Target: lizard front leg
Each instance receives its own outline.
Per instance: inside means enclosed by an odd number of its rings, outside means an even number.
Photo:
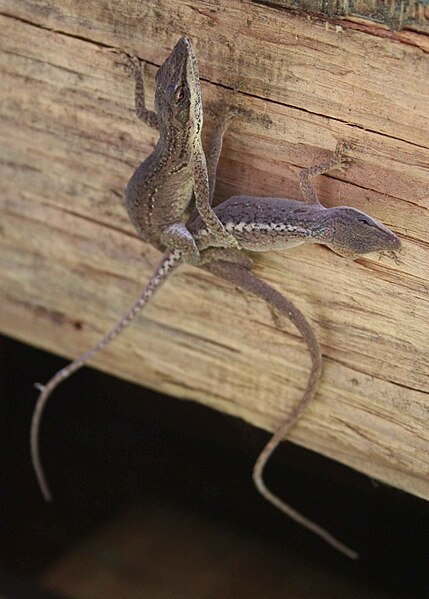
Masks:
[[[310,204],[315,204],[320,205],[316,192],[311,180],[315,176],[324,174],[336,168],[342,170],[349,165],[350,159],[344,156],[344,154],[349,148],[349,146],[343,142],[339,142],[331,159],[323,163],[302,170],[299,175],[299,182],[301,190],[305,200]]]
[[[209,204],[212,206],[216,183],[217,168],[223,144],[223,138],[226,131],[232,118],[236,113],[235,109],[228,108],[223,110],[221,116],[217,118],[210,142],[209,150],[206,156],[206,168],[209,185]],[[189,217],[188,224],[193,222],[199,215],[196,206],[194,206]]]
[[[206,226],[215,234],[216,242],[230,248],[240,248],[240,244],[231,234],[227,233],[224,227],[211,207],[215,191],[217,168],[223,144],[223,138],[232,118],[236,115],[237,110],[233,109],[229,107],[223,109],[221,116],[218,118],[213,131],[208,154],[206,158],[202,149],[198,154],[194,166],[195,186],[194,190],[195,194],[195,208],[201,217]],[[208,180],[208,198],[205,185],[206,180]],[[190,217],[191,222],[196,215],[195,212]]]
[[[181,258],[183,262],[198,265],[200,261],[200,255],[199,250],[193,236],[183,222],[175,222],[163,229],[160,235],[160,241],[162,245],[172,251],[177,250],[181,251]]]
[[[196,209],[204,223],[214,237],[216,243],[225,247],[238,248],[240,247],[239,243],[231,234],[227,233],[223,225],[213,210],[210,204],[211,197],[209,187],[207,165],[204,153],[201,147],[201,152],[196,155],[193,162],[194,185],[195,205]]]
[[[125,69],[134,77],[135,83],[135,111],[138,118],[147,125],[155,129],[159,130],[159,125],[158,116],[156,112],[146,108],[145,97],[145,87],[143,70],[144,66],[138,57],[132,56],[131,57],[125,54]]]

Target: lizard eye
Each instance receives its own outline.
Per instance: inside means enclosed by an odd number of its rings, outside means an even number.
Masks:
[[[357,221],[365,225],[372,226],[372,224],[367,218],[363,217],[358,217]]]
[[[175,99],[176,103],[180,103],[184,101],[187,97],[187,89],[184,85],[180,85],[176,88],[175,95]]]

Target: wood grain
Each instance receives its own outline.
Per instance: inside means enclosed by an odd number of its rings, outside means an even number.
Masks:
[[[317,180],[320,199],[328,206],[346,204],[365,210],[400,234],[404,248],[399,264],[375,256],[349,263],[318,246],[256,257],[256,272],[294,301],[312,321],[321,340],[326,363],[319,395],[291,436],[292,440],[409,492],[429,498],[428,410],[429,382],[428,150],[427,105],[429,73],[426,36],[412,31],[413,42],[378,36],[347,28],[339,32],[321,22],[244,1],[81,2],[64,0],[52,4],[39,0],[10,3],[0,0],[1,44],[0,248],[1,296],[0,329],[11,336],[71,358],[92,346],[136,298],[160,256],[137,238],[122,206],[123,190],[133,169],[153,148],[157,135],[136,120],[133,111],[133,83],[119,66],[115,49],[130,50],[146,60],[149,89],[153,94],[153,75],[182,32],[193,39],[200,63],[208,136],[218,107],[232,100],[246,112],[230,126],[219,170],[218,200],[237,193],[300,197],[297,181],[299,169],[327,158],[339,138],[352,142],[354,163],[348,171]],[[298,335],[287,322],[280,331],[264,304],[197,269],[184,266],[137,322],[93,362],[100,369],[183,398],[196,400],[272,431],[303,391],[310,361]],[[240,89],[233,98],[230,88]]]
[[[392,0],[388,2],[384,0],[351,0],[253,0],[255,3],[281,9],[293,10],[308,13],[313,16],[323,17],[330,22],[337,22],[341,23],[343,18],[347,16],[346,23],[348,27],[352,21],[364,25],[367,29],[372,28],[374,32],[378,27],[391,31],[401,30],[405,28],[429,32],[429,10],[425,0],[404,1]]]

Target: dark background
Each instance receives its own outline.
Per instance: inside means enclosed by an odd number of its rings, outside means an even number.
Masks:
[[[53,395],[43,421],[42,440],[43,461],[55,498],[53,505],[45,504],[38,490],[29,459],[28,438],[31,414],[37,394],[32,383],[47,381],[66,361],[6,338],[0,338],[1,426],[1,567],[3,580],[31,581],[55,559],[117,513],[123,505],[159,500],[188,509],[213,522],[280,547],[286,542],[298,554],[395,597],[429,598],[429,512],[427,502],[381,484],[316,454],[285,442],[276,453],[267,470],[267,481],[272,489],[306,515],[325,527],[363,556],[358,562],[351,562],[328,548],[317,538],[280,514],[256,493],[249,475],[257,455],[269,437],[268,433],[192,402],[179,401],[122,381],[87,368],[75,375]]]

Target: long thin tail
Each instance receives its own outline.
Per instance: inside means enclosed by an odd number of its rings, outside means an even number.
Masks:
[[[302,398],[271,438],[260,454],[254,466],[253,473],[253,481],[259,492],[270,502],[281,511],[300,524],[313,532],[337,550],[353,560],[359,557],[357,553],[339,541],[323,528],[305,517],[274,494],[267,487],[263,478],[264,470],[269,459],[277,447],[297,421],[307,406],[315,396],[320,379],[322,368],[322,357],[319,342],[312,327],[301,311],[289,300],[265,282],[259,279],[248,270],[232,263],[220,261],[208,264],[205,268],[217,276],[221,277],[261,298],[287,316],[299,331],[308,347],[311,356],[312,366],[307,385]]]
[[[94,347],[57,372],[45,385],[38,384],[36,385],[40,392],[33,412],[30,435],[30,445],[31,459],[40,489],[46,501],[52,501],[52,496],[41,462],[39,443],[39,436],[41,419],[48,399],[55,388],[79,369],[97,353],[103,349],[111,342],[124,330],[146,305],[169,275],[181,264],[180,252],[176,250],[165,254],[143,292],[128,311],[106,336],[101,339]]]

